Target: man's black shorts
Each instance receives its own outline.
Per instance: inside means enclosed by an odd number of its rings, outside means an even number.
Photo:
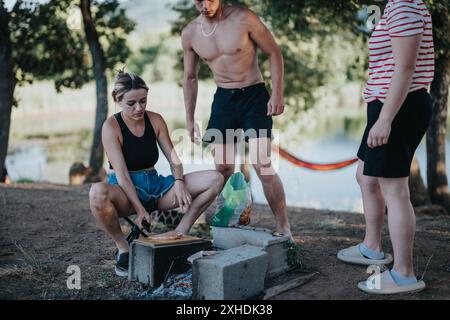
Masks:
[[[216,143],[223,144],[237,142],[236,130],[241,128],[244,132],[244,136],[246,141],[250,138],[261,138],[265,137],[272,138],[272,117],[267,115],[268,107],[270,96],[263,82],[254,85],[242,88],[234,89],[217,88],[212,105],[212,110],[207,129],[202,140],[207,143]]]
[[[364,169],[363,174],[367,176],[390,178],[406,177],[410,175],[410,168],[414,154],[424,135],[429,125],[431,117],[431,97],[425,89],[420,89],[409,94],[394,119],[392,123],[390,136],[387,144],[376,148],[369,148],[367,144],[368,135],[370,130],[377,120],[384,104],[378,100],[369,103],[367,107],[367,124],[358,152],[358,158],[364,161]]]

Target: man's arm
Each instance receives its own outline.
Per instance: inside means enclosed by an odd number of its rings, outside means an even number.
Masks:
[[[245,9],[245,23],[248,27],[250,37],[257,45],[269,58],[270,68],[272,83],[272,96],[268,105],[268,115],[281,115],[284,111],[284,67],[282,54],[280,49],[269,30],[267,28],[261,21],[257,15],[248,9]]]
[[[186,114],[186,120],[187,126],[192,142],[196,142],[197,141],[195,133],[199,134],[195,124],[195,119],[194,117],[196,104],[198,91],[198,66],[199,58],[195,51],[191,48],[191,35],[190,26],[187,26],[183,31],[181,36],[184,55],[184,68],[183,89]]]

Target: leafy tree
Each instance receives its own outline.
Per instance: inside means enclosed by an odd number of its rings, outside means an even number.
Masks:
[[[93,1],[53,0],[43,3],[36,1],[16,1],[13,7],[8,10],[4,0],[0,0],[0,168],[4,167],[8,147],[11,113],[14,103],[14,91],[16,87],[35,80],[50,79],[54,81],[56,90],[60,91],[62,87],[78,88],[95,78],[97,85],[97,110],[90,164],[94,175],[101,168],[103,161],[103,149],[99,137],[99,133],[107,112],[107,85],[105,71],[113,68],[120,62],[125,61],[130,52],[126,44],[126,35],[134,29],[134,23],[128,19],[118,0]],[[84,30],[70,30],[67,24],[69,12],[75,5],[83,9]],[[89,58],[88,47],[91,53]]]
[[[80,0],[79,6],[81,10],[84,27],[84,31],[92,58],[93,74],[96,84],[96,90],[97,102],[93,141],[90,158],[90,164],[91,172],[85,181],[90,182],[98,180],[98,174],[103,165],[104,151],[101,139],[101,132],[102,126],[107,117],[108,109],[108,87],[106,73],[107,69],[112,69],[118,63],[126,60],[130,53],[130,49],[126,46],[126,35],[134,29],[134,23],[129,20],[126,16],[125,10],[121,8],[119,2],[115,0],[100,1],[96,0]]]
[[[169,39],[164,35],[159,37],[156,41],[152,41],[143,46],[129,58],[129,61],[127,65],[134,73],[142,75],[145,71],[145,70],[148,65],[153,65],[153,67],[152,74],[152,81],[161,81],[165,79],[164,71],[160,70],[157,65],[152,64],[156,63],[157,58],[168,53],[169,51],[165,46],[165,42]]]
[[[4,168],[4,165],[8,147],[11,113],[13,105],[17,105],[14,96],[15,88],[26,83],[31,83],[35,80],[53,78],[58,89],[62,84],[77,86],[87,80],[81,75],[74,77],[70,70],[75,70],[76,66],[83,66],[82,39],[76,35],[69,36],[70,32],[67,27],[62,13],[66,3],[62,1],[56,1],[50,5],[41,5],[35,2],[17,0],[9,11],[6,7],[5,1],[0,0],[0,168]]]
[[[450,195],[446,171],[445,146],[449,88],[450,82],[450,0],[433,1],[429,0],[427,4],[430,10],[432,16],[434,32],[434,42],[436,54],[435,77],[431,85],[431,93],[433,104],[433,110],[431,124],[427,134],[427,178],[428,190],[432,203],[442,205],[450,214]]]

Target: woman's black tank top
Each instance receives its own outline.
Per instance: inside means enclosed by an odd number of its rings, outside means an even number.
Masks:
[[[136,171],[146,169],[154,166],[158,160],[159,154],[156,140],[156,136],[149,118],[147,112],[144,113],[145,129],[144,133],[142,137],[137,137],[129,130],[122,117],[120,112],[113,115],[117,120],[121,130],[123,141],[122,146],[122,150],[128,171]],[[113,169],[111,163],[110,164],[110,169]]]

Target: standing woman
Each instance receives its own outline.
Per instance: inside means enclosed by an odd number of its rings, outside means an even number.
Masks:
[[[366,225],[366,234],[362,244],[338,251],[338,258],[344,262],[367,265],[380,265],[394,262],[393,268],[360,283],[358,287],[367,293],[388,294],[420,291],[425,288],[425,282],[417,280],[413,267],[413,248],[416,225],[414,211],[411,203],[408,182],[411,164],[414,154],[428,127],[431,116],[431,99],[427,90],[434,77],[434,53],[431,16],[422,0],[389,0],[381,20],[373,32],[369,42],[370,59],[369,64],[369,79],[363,95],[368,105],[367,114],[367,124],[358,153],[359,162],[356,177],[361,189]],[[387,206],[389,231],[395,258],[383,251],[381,241],[381,232],[384,218],[385,208]]]
[[[114,101],[120,105],[122,111],[108,118],[105,122],[102,129],[102,142],[110,163],[110,168],[114,170],[109,176],[108,183],[103,182],[92,185],[89,196],[91,211],[101,228],[114,240],[118,250],[115,268],[116,274],[120,276],[128,276],[129,247],[120,227],[119,218],[128,216],[134,212],[138,213],[135,223],[142,228],[142,222],[145,218],[150,224],[150,215],[146,208],[150,202],[156,203],[159,210],[167,210],[179,207],[186,213],[175,230],[153,237],[161,239],[175,239],[187,233],[200,214],[205,211],[221,190],[223,185],[223,176],[215,170],[196,172],[184,175],[182,164],[175,151],[169,135],[167,126],[161,115],[146,110],[147,104],[148,87],[142,79],[136,75],[121,71],[116,78],[113,94]],[[173,174],[166,177],[158,174],[154,167],[159,157],[158,145],[169,162]]]

